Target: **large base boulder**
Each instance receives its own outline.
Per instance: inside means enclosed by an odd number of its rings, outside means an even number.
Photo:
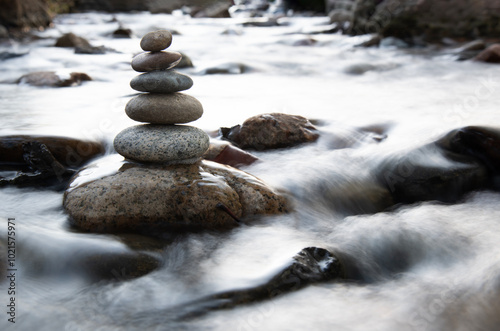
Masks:
[[[113,155],[81,170],[73,179],[64,196],[64,208],[68,213],[72,224],[81,229],[93,232],[112,232],[172,230],[199,229],[222,229],[237,226],[240,218],[244,219],[254,215],[275,214],[287,212],[287,202],[285,198],[274,191],[260,180],[248,174],[233,168],[208,161],[203,161],[190,165],[148,165],[123,161],[123,158]]]

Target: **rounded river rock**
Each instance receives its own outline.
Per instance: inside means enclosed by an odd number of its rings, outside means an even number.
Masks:
[[[164,30],[160,30],[156,31],[150,32],[143,36],[140,42],[140,47],[145,51],[157,52],[163,50],[167,48],[171,45],[172,41],[172,35],[170,31]]]
[[[141,53],[135,56],[132,60],[131,65],[134,70],[140,72],[148,72],[158,70],[166,70],[172,68],[178,64],[183,56],[177,52],[172,52],[162,51],[160,52],[156,52],[148,53],[150,52]]]
[[[170,94],[142,94],[130,100],[127,104],[125,110],[126,114],[132,119],[136,121],[157,124],[169,124],[188,123],[199,119],[203,113],[203,108],[200,102],[192,96],[180,93],[172,93]]]
[[[70,222],[75,226],[86,231],[97,232],[152,231],[175,229],[224,229],[236,226],[237,222],[217,205],[222,204],[242,219],[256,215],[278,214],[287,212],[287,200],[281,195],[277,193],[259,179],[239,170],[208,161],[201,161],[191,165],[145,165],[118,160],[117,155],[111,155],[82,169],[74,178],[64,196],[64,207],[70,217]],[[96,177],[102,171],[106,171]]]
[[[160,71],[154,71],[142,74],[133,78],[130,83],[130,86],[137,91],[145,92],[160,93],[166,94],[186,90],[193,86],[193,81],[189,76],[179,73],[173,70],[162,70]]]
[[[120,132],[114,139],[114,149],[121,155],[129,159],[142,162],[161,163],[195,163],[205,152],[209,146],[209,136],[202,130],[196,127],[179,125],[160,125],[147,124],[129,127]]]

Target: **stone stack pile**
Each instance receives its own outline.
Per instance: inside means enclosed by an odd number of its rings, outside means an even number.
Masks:
[[[140,45],[145,52],[134,57],[131,64],[134,70],[144,73],[134,78],[130,83],[132,88],[143,93],[129,101],[125,110],[126,114],[135,121],[149,123],[126,128],[115,137],[114,144],[115,150],[120,154],[130,160],[146,163],[177,164],[191,164],[197,162],[209,147],[209,137],[205,132],[198,128],[192,126],[182,125],[199,119],[203,113],[203,107],[196,98],[179,92],[191,88],[193,84],[191,78],[172,69],[180,62],[182,55],[177,52],[164,51],[172,43],[172,34],[168,31],[155,31],[147,34],[142,38]]]
[[[173,37],[166,31],[156,31],[146,34],[141,41],[143,52],[132,59],[132,69],[144,73],[132,79],[131,87],[143,93],[129,101],[126,107],[126,113],[132,120],[147,123],[126,128],[114,138],[114,148],[120,155],[113,154],[88,165],[75,174],[65,193],[63,205],[69,216],[72,225],[86,231],[97,232],[150,232],[199,229],[223,229],[237,226],[240,219],[253,219],[257,215],[280,214],[288,211],[288,200],[258,179],[237,169],[201,159],[209,147],[209,136],[199,128],[183,125],[202,117],[203,107],[197,99],[179,92],[189,89],[193,83],[189,77],[172,70],[182,57],[179,53],[162,51],[170,46]]]

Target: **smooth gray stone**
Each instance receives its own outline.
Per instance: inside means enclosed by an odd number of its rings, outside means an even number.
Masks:
[[[145,51],[150,51],[155,52],[163,50],[167,48],[171,45],[172,41],[172,35],[170,31],[164,30],[159,30],[157,31],[150,32],[143,36],[140,42],[141,48]]]
[[[171,93],[186,90],[192,87],[193,83],[191,78],[174,70],[167,70],[163,71],[154,71],[142,74],[133,78],[130,83],[130,86],[137,91],[157,93]]]
[[[136,121],[157,124],[175,124],[188,123],[199,119],[203,113],[203,108],[200,102],[194,97],[182,93],[160,94],[148,94],[142,94],[130,100],[127,104],[125,110],[126,114],[132,119]]]
[[[149,72],[157,70],[166,70],[174,67],[181,61],[182,55],[177,52],[161,51],[159,52],[149,52],[141,53],[135,56],[132,60],[131,65],[134,70],[140,72]]]
[[[129,159],[141,162],[164,163],[172,164],[181,163],[185,163],[189,164],[198,161],[209,147],[209,136],[202,130],[198,128],[190,126],[174,125],[157,125],[147,124],[126,128],[117,135],[114,140],[114,147],[117,153]]]

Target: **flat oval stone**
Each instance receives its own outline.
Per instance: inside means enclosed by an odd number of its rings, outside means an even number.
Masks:
[[[143,36],[140,42],[140,47],[145,51],[157,52],[163,50],[167,48],[171,45],[172,41],[172,35],[170,31],[164,30],[154,31],[150,32]]]
[[[159,125],[147,124],[129,127],[120,132],[114,139],[114,147],[117,153],[129,159],[141,162],[176,164],[182,163],[189,164],[196,162],[205,152],[209,146],[209,137],[204,131],[198,128],[190,126],[174,125]]]
[[[177,52],[172,52],[162,51],[160,52],[149,52],[141,53],[135,56],[132,60],[131,65],[134,70],[140,72],[148,72],[158,70],[164,70],[172,68],[178,64],[183,56]]]
[[[203,113],[203,108],[200,102],[194,97],[182,93],[160,94],[151,94],[142,94],[130,100],[127,104],[125,110],[126,114],[132,119],[136,121],[157,124],[175,124],[188,123],[199,119]]]
[[[186,90],[192,87],[193,83],[192,79],[188,76],[180,73],[174,70],[163,70],[159,71],[154,71],[145,73],[133,78],[130,83],[130,86],[137,91],[157,93],[171,93]]]

